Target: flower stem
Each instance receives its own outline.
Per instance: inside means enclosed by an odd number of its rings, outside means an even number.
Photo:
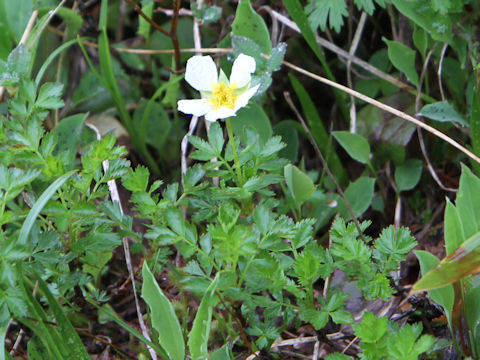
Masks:
[[[227,130],[228,135],[232,150],[237,176],[237,183],[238,187],[243,185],[243,177],[240,165],[239,157],[237,151],[233,134],[230,118],[225,119]]]

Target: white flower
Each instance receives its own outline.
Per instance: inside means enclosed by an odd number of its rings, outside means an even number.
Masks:
[[[213,121],[234,116],[239,109],[246,106],[251,98],[254,96],[259,86],[250,87],[251,79],[251,74],[255,72],[256,64],[254,58],[241,53],[233,64],[229,81],[221,69],[219,76],[213,59],[209,56],[194,56],[187,61],[185,79],[194,89],[200,91],[201,99],[189,100],[182,100],[178,101],[178,110],[184,113],[199,116],[205,115],[205,119],[209,121]]]

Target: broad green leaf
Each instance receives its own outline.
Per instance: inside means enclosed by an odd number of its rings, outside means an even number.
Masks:
[[[418,75],[415,69],[415,51],[410,48],[402,43],[388,40],[384,38],[384,40],[388,47],[388,54],[389,58],[392,63],[396,68],[404,73],[410,82],[416,86],[418,85]]]
[[[0,20],[0,21],[8,26],[4,26],[8,29],[8,35],[10,36],[10,40],[14,40],[16,44],[18,44],[22,36],[31,15],[33,11],[34,1],[32,0],[18,0],[14,1],[8,0],[0,0],[0,8],[3,8],[3,11],[0,11],[0,15],[6,16]]]
[[[403,0],[391,0],[392,4],[397,8],[399,12],[427,31],[428,34],[435,40],[452,44],[452,23],[449,16],[439,16],[437,12],[430,7],[430,2]]]
[[[426,117],[432,120],[443,122],[454,122],[462,125],[463,126],[468,127],[469,125],[463,117],[456,110],[454,106],[447,101],[443,101],[425,105],[417,115]]]
[[[285,180],[290,191],[296,203],[297,207],[299,207],[307,200],[311,197],[315,189],[313,182],[308,175],[304,173],[294,165],[289,164],[284,167],[284,174]]]
[[[142,270],[143,280],[142,291],[142,296],[151,310],[151,316],[152,326],[158,333],[158,340],[163,349],[168,353],[169,357],[173,360],[185,360],[185,345],[181,328],[178,320],[172,305],[166,296],[165,296],[157,283],[146,262],[144,262]]]
[[[454,252],[442,260],[431,270],[427,273],[413,286],[412,291],[417,292],[427,290],[436,289],[453,283],[469,275],[478,273],[480,269],[480,232],[478,232],[469,238]]]
[[[205,294],[202,299],[193,323],[192,329],[189,334],[188,344],[192,360],[208,360],[208,344],[213,306],[214,306],[213,302],[216,296],[215,292],[220,278],[220,272],[218,272],[214,279],[207,289]]]
[[[444,236],[446,252],[447,256],[454,252],[464,242],[465,238],[462,224],[459,215],[457,208],[452,204],[448,198],[446,198],[446,205],[444,219]]]
[[[447,286],[433,290],[429,290],[429,294],[432,299],[437,303],[443,307],[446,313],[449,320],[451,320],[452,313],[454,302],[454,290],[452,285],[447,285]],[[422,275],[425,275],[439,263],[439,259],[429,252],[421,250],[416,250],[415,253],[419,261]]]
[[[373,197],[375,180],[374,178],[365,177],[361,177],[349,185],[345,191],[345,195],[351,206],[354,214],[357,217],[363,214],[367,210],[371,203]],[[344,202],[342,201],[339,206],[340,208],[340,212],[344,218],[348,219],[352,218]]]
[[[273,132],[271,125],[270,120],[261,106],[255,103],[250,103],[249,106],[238,111],[236,117],[232,118],[231,121],[233,132],[236,136],[244,137],[245,133],[244,132],[244,127],[251,127],[255,129],[260,136],[260,140],[263,145],[271,137]]]
[[[233,359],[231,358],[228,345],[224,345],[219,349],[212,353],[210,357],[210,360],[229,360]]]
[[[351,157],[361,163],[365,164],[369,164],[370,151],[370,147],[368,142],[363,136],[356,134],[351,133],[347,131],[335,131],[331,133],[339,143]]]
[[[422,59],[426,59],[425,58],[429,45],[429,36],[427,32],[421,27],[415,24],[414,25],[413,38],[413,42],[416,47],[419,51],[422,56]]]
[[[268,29],[262,17],[255,12],[250,3],[250,0],[241,0],[238,5],[234,21],[232,24],[232,31],[234,36],[244,36],[250,38],[261,47],[263,53],[269,55],[272,50],[270,36]]]
[[[423,165],[421,160],[415,159],[409,159],[401,165],[396,168],[394,176],[397,187],[398,192],[411,190],[417,185],[420,179],[422,172]]]
[[[40,212],[49,200],[62,185],[67,181],[69,177],[73,175],[77,171],[73,170],[61,176],[52,183],[42,194],[35,203],[29,212],[20,230],[18,241],[21,245],[26,243],[31,229],[36,219]]]
[[[480,179],[473,174],[469,168],[462,164],[462,173],[460,179],[460,184],[458,194],[457,192],[456,205],[459,216],[462,222],[465,239],[480,231]]]

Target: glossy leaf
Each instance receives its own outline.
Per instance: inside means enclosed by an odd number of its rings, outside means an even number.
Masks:
[[[351,133],[347,131],[335,131],[331,133],[339,143],[351,157],[359,162],[364,164],[368,164],[369,160],[370,152],[370,147],[368,142],[363,136],[356,134]]]
[[[435,289],[451,284],[469,275],[477,273],[480,271],[480,233],[479,231],[462,244],[463,245],[450,255],[442,260],[431,270],[427,273],[414,285],[412,289],[414,292]]]
[[[296,203],[297,207],[299,207],[307,200],[311,197],[315,189],[313,182],[308,175],[304,173],[294,165],[289,164],[284,167],[284,174],[285,180],[290,191]]]
[[[158,332],[158,340],[160,344],[172,360],[184,360],[185,356],[185,345],[181,328],[178,320],[172,305],[168,299],[163,293],[150,270],[146,262],[145,262],[142,269],[143,280],[142,291],[142,296],[151,310],[151,319],[153,328]]]

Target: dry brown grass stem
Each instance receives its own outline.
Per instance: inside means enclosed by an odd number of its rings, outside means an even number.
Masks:
[[[460,144],[448,136],[429,125],[401,111],[360,93],[347,87],[327,79],[297,66],[287,61],[283,61],[283,64],[293,70],[303,74],[313,79],[340,90],[344,92],[379,108],[407,121],[408,121],[422,128],[445,141],[465,154],[472,159],[480,164],[480,158]]]

